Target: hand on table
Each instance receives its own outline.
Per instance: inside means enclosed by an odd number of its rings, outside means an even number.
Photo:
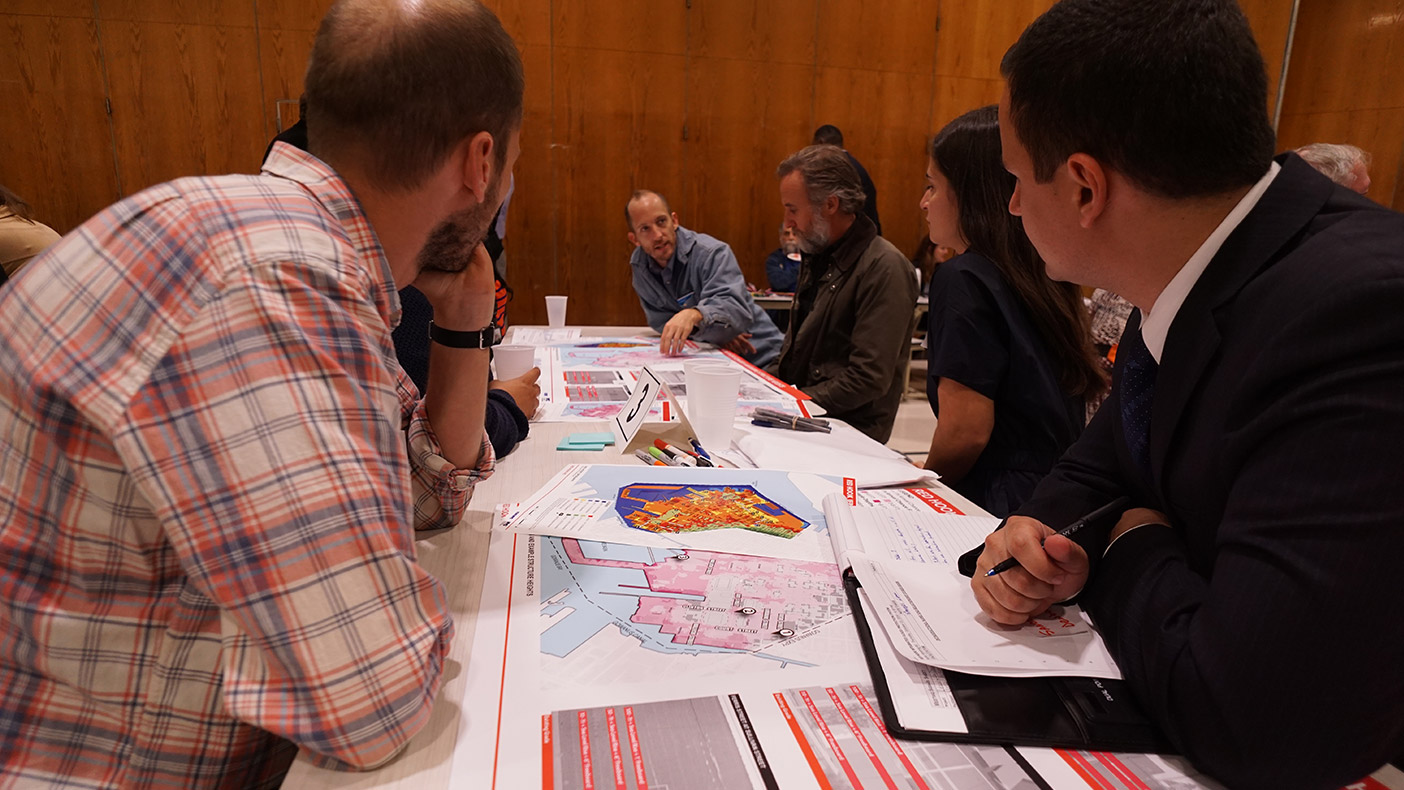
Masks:
[[[745,357],[753,356],[756,349],[749,339],[752,335],[751,333],[741,333],[723,345],[724,349]]]
[[[661,353],[667,355],[681,354],[685,349],[687,339],[695,328],[703,319],[702,313],[694,308],[687,308],[675,314],[665,325],[662,330],[659,348]]]
[[[539,367],[534,367],[526,373],[516,378],[504,380],[496,380],[490,383],[489,388],[507,392],[522,412],[529,418],[535,414],[539,406],[540,387],[537,382],[541,372]]]
[[[1068,538],[1055,534],[1055,530],[1032,518],[1015,516],[1008,519],[1004,528],[991,533],[985,540],[985,547],[978,561],[972,585],[977,601],[985,613],[997,622],[1008,625],[1022,625],[1032,616],[1044,612],[1052,605],[1076,595],[1085,584],[1089,571],[1089,560],[1083,548]],[[992,567],[1010,556],[1017,557],[1021,565],[991,577],[985,575]]]

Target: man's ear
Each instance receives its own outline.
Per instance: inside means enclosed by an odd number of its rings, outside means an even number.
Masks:
[[[1084,228],[1090,227],[1106,210],[1110,198],[1108,174],[1101,163],[1091,156],[1084,153],[1075,153],[1066,161],[1065,168],[1071,185],[1070,198],[1074,202],[1080,225]]]
[[[466,140],[467,148],[464,164],[463,185],[481,203],[488,199],[487,190],[492,181],[495,147],[495,142],[491,134],[485,131],[481,131]]]
[[[680,224],[676,212],[670,212],[670,216],[673,224],[675,227]]]
[[[638,240],[635,234],[631,230],[627,235],[629,241],[637,247],[641,247],[642,245]]]
[[[836,195],[830,195],[825,201],[823,208],[823,215],[827,218],[831,218],[837,214],[839,209],[839,201]]]

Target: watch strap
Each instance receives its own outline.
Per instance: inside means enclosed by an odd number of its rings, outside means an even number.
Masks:
[[[430,320],[428,334],[431,341],[447,347],[462,349],[488,349],[493,345],[495,328],[492,324],[482,330],[470,331],[450,330],[437,325]]]

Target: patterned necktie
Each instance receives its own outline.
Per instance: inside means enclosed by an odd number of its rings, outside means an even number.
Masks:
[[[1150,471],[1148,434],[1158,365],[1146,346],[1138,330],[1133,337],[1125,338],[1117,351],[1123,362],[1119,393],[1123,431],[1131,457],[1149,480]]]

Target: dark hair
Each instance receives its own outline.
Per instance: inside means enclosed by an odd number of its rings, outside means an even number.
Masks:
[[[626,202],[625,208],[626,222],[631,232],[634,230],[633,221],[630,211],[630,207],[632,203],[645,197],[651,195],[656,196],[664,206],[665,213],[671,213],[671,209],[665,197],[655,191],[646,189],[639,189],[634,191]]]
[[[856,169],[847,154],[839,147],[832,145],[811,145],[787,157],[777,168],[777,178],[783,179],[792,172],[799,172],[806,187],[807,195],[812,206],[819,207],[832,195],[838,198],[840,212],[857,215],[862,210],[866,197]]]
[[[836,145],[843,148],[844,141],[843,134],[839,128],[830,124],[826,124],[817,128],[813,135],[812,144]]]
[[[334,166],[346,156],[359,156],[368,178],[381,189],[411,188],[422,182],[463,139],[484,131],[492,135],[497,166],[505,166],[509,135],[521,124],[524,78],[519,52],[495,15],[475,0],[426,0],[417,4],[387,4],[364,0],[340,0],[327,12],[317,33],[306,74],[307,125],[311,152]]]
[[[1031,155],[1035,180],[1046,183],[1071,154],[1083,152],[1121,173],[1149,193],[1172,199],[1218,195],[1256,183],[1270,166],[1276,138],[1268,119],[1265,67],[1247,20],[1233,0],[1062,0],[1032,23],[1005,55],[1000,68],[1008,83],[1011,116],[1018,138]]]
[[[932,141],[929,155],[949,184],[956,201],[959,230],[971,250],[992,261],[1024,307],[1054,360],[1062,389],[1070,395],[1090,397],[1103,391],[1108,386],[1091,344],[1089,321],[1078,286],[1048,279],[1043,261],[1023,230],[1022,221],[1007,210],[1015,187],[1015,179],[1002,165],[997,108],[992,105],[967,112],[945,126]]]
[[[31,206],[24,200],[3,185],[0,185],[0,208],[8,209],[13,215],[23,220],[33,223]]]

